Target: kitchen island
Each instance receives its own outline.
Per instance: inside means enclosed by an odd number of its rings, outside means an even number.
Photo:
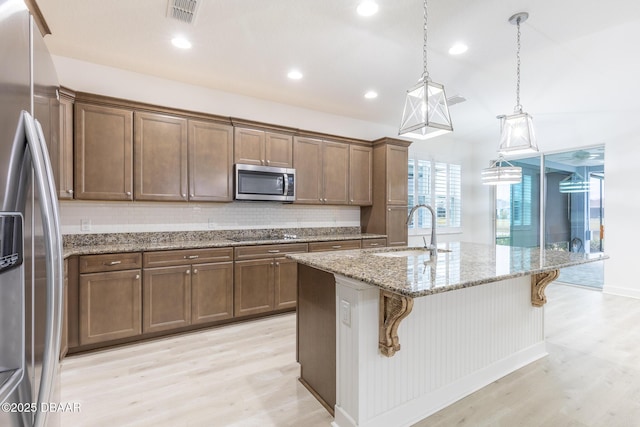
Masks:
[[[408,426],[498,379],[546,355],[544,324],[545,287],[556,279],[560,268],[601,260],[607,256],[524,248],[463,243],[440,245],[437,255],[420,248],[383,248],[316,254],[293,254],[288,256],[298,262],[298,359],[301,365],[300,381],[334,414],[334,427]]]

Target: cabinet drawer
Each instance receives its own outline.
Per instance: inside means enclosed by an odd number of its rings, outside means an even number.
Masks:
[[[87,255],[79,257],[79,273],[87,273],[136,269],[141,268],[142,262],[141,253],[137,252],[133,253],[104,254],[98,255]]]
[[[377,238],[375,239],[362,239],[362,248],[368,248],[385,247],[386,245],[386,238]]]
[[[212,248],[196,249],[163,251],[145,252],[143,255],[143,263],[145,268],[192,264],[197,263],[228,262],[233,260],[233,248],[227,247],[225,248]]]
[[[343,241],[317,242],[309,243],[309,252],[328,251],[340,250],[359,249],[361,248],[361,240],[345,240]]]
[[[240,260],[264,258],[279,256],[283,254],[291,253],[308,252],[308,247],[307,243],[298,243],[294,244],[286,244],[264,245],[247,246],[235,247],[235,259]]]

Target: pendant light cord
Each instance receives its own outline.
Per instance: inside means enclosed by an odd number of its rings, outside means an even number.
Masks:
[[[521,38],[520,25],[521,19],[519,16],[517,19],[517,72],[516,101],[516,105],[513,112],[522,112],[522,107],[520,104],[520,71],[521,57],[520,59]]]
[[[423,3],[423,34],[423,75],[422,77],[425,82],[429,80],[429,74],[427,68],[427,16],[428,18],[427,9],[427,0],[424,0]]]

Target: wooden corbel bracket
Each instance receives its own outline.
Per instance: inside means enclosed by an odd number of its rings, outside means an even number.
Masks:
[[[383,355],[390,357],[400,350],[399,338],[397,333],[399,325],[403,319],[409,315],[413,307],[413,298],[382,290],[380,291],[379,310],[379,350]]]
[[[552,270],[544,272],[531,275],[531,304],[536,307],[542,307],[547,301],[545,294],[544,295],[545,288],[559,276],[559,270]]]

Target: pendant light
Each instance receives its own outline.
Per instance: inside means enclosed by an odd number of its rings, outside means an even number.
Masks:
[[[504,155],[532,153],[538,151],[535,135],[532,122],[532,117],[527,113],[522,111],[522,106],[520,103],[520,52],[521,45],[520,40],[520,24],[526,21],[529,15],[525,11],[514,15],[509,18],[509,23],[517,26],[517,74],[516,97],[516,103],[513,114],[498,116],[501,127],[501,135],[499,149],[499,153]]]
[[[482,183],[486,185],[513,184],[517,184],[521,182],[522,178],[522,168],[515,166],[501,156],[488,168],[482,170]]]
[[[571,175],[560,181],[559,186],[559,193],[582,193],[590,191],[590,182],[585,180],[580,174],[576,173],[572,173]]]
[[[444,86],[431,81],[427,68],[427,0],[423,0],[424,14],[423,33],[423,73],[417,84],[407,91],[402,119],[398,135],[418,139],[426,139],[447,133],[453,130],[445,93]]]

